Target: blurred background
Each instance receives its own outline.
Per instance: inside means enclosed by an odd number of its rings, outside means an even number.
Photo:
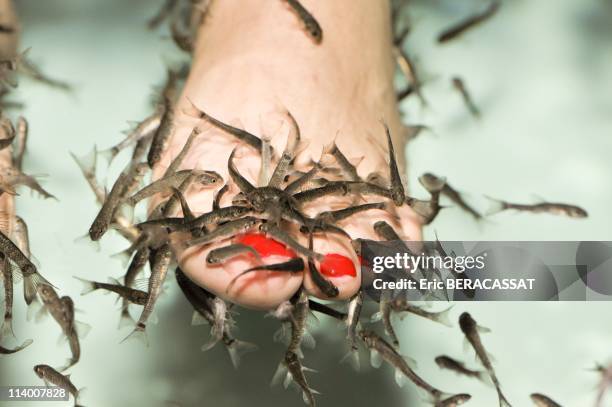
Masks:
[[[95,144],[104,149],[120,140],[128,122],[147,116],[154,85],[162,82],[166,63],[180,58],[167,33],[147,31],[146,20],[156,13],[162,2],[147,0],[20,0],[17,5],[23,28],[21,48],[33,47],[29,54],[48,74],[75,84],[76,92],[66,94],[23,79],[12,98],[25,102],[23,113],[30,121],[30,142],[24,168],[30,174],[49,174],[43,185],[61,201],[42,200],[22,190],[17,211],[29,224],[32,250],[46,277],[75,299],[79,319],[93,327],[82,343],[83,358],[71,371],[74,385],[87,388],[82,403],[93,406],[163,406],[172,400],[186,406],[216,405],[235,406],[303,405],[298,392],[268,387],[284,347],[271,339],[278,325],[261,313],[240,310],[237,338],[258,344],[260,350],[246,355],[239,370],[234,370],[221,344],[204,354],[199,347],[208,340],[208,326],[190,327],[191,309],[171,278],[157,308],[160,323],[149,328],[150,348],[134,343],[119,344],[130,329],[118,330],[119,303],[97,292],[81,298],[79,283],[71,276],[100,280],[124,274],[121,261],[108,257],[127,246],[117,235],[104,239],[100,252],[73,241],[84,234],[98,207],[68,151],[83,155]],[[446,208],[424,234],[431,239],[435,230],[442,240],[612,240],[612,187],[612,1],[533,0],[528,2],[504,1],[500,12],[490,21],[445,46],[434,41],[441,30],[489,4],[479,0],[411,1],[408,12],[414,27],[404,46],[427,81],[422,91],[430,104],[425,108],[413,97],[401,106],[408,123],[429,125],[433,132],[424,132],[408,146],[409,179],[413,195],[427,197],[415,178],[427,170],[444,176],[482,211],[488,205],[482,195],[534,204],[539,198],[574,203],[587,209],[590,217],[582,221],[544,215],[500,214],[478,224],[456,208]],[[452,319],[466,309],[493,332],[482,339],[496,360],[495,366],[507,397],[516,406],[529,405],[529,393],[543,392],[565,406],[592,406],[599,375],[589,370],[596,363],[612,362],[612,328],[609,303],[503,303],[455,304]],[[320,406],[422,406],[413,386],[397,387],[390,368],[354,370],[339,362],[347,351],[342,327],[322,316],[316,329],[317,349],[306,351],[305,364],[319,372],[308,377],[312,387],[323,394],[316,399]],[[441,389],[472,393],[471,406],[497,406],[496,394],[491,388],[438,369],[432,359],[443,353],[461,359],[476,368],[472,353],[463,351],[463,337],[458,328],[447,328],[410,316],[395,326],[402,339],[402,353],[418,360],[418,373]],[[62,365],[69,355],[67,348],[56,344],[61,331],[53,320],[28,321],[18,285],[14,323],[18,339],[33,338],[35,343],[26,351],[0,359],[0,385],[41,385],[31,368],[36,364]],[[471,117],[449,78],[461,75],[483,117],[479,121]],[[113,166],[109,180],[122,168]],[[46,402],[37,405],[68,405]]]

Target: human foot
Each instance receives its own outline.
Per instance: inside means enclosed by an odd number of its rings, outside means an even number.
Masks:
[[[295,118],[301,133],[301,150],[294,163],[294,169],[306,171],[321,158],[323,150],[334,142],[346,157],[357,163],[358,175],[365,179],[370,173],[380,173],[388,179],[386,138],[381,119],[388,123],[398,152],[402,152],[404,145],[400,137],[400,125],[392,83],[393,65],[389,27],[389,12],[387,2],[342,1],[320,4],[304,3],[324,29],[324,42],[316,46],[300,29],[299,23],[281,1],[213,2],[206,21],[200,30],[191,72],[176,108],[176,128],[166,153],[154,171],[158,178],[181,149],[194,126],[203,129],[182,164],[182,168],[196,168],[217,171],[226,181],[230,180],[227,164],[231,152],[237,147],[234,163],[242,175],[255,185],[259,174],[261,161],[259,152],[207,122],[194,119],[194,105],[217,119],[269,139],[277,156],[283,151],[289,132],[295,132],[287,111]],[[308,272],[296,273],[257,271],[237,280],[228,291],[229,283],[243,271],[261,263],[252,255],[240,255],[217,266],[206,265],[206,257],[212,249],[227,245],[229,241],[217,242],[204,248],[182,249],[177,236],[173,241],[181,268],[194,281],[217,295],[245,306],[269,309],[290,298],[303,283],[309,293],[324,298]],[[344,299],[353,295],[361,285],[358,259],[348,238],[334,233],[318,234],[314,238],[314,251],[325,255],[316,264],[322,275],[339,289],[336,299]],[[392,210],[371,209],[337,223],[353,238],[378,239],[372,226],[377,220],[384,220],[395,226],[405,238],[420,239],[420,230],[417,216],[405,205]],[[293,253],[268,238],[251,233],[233,240],[254,246],[266,264],[287,260]],[[339,209],[355,203],[353,196],[321,198],[301,207],[306,215],[313,216],[323,211]],[[198,190],[192,188],[185,194],[191,208],[196,214],[211,211],[215,191],[209,188]],[[228,206],[239,189],[230,181],[230,189],[221,198],[221,206]],[[359,203],[389,201],[375,196],[366,196]],[[308,240],[302,233],[292,233],[306,247]],[[225,26],[231,18],[236,29],[228,31]],[[397,158],[401,168],[405,168],[402,153]]]

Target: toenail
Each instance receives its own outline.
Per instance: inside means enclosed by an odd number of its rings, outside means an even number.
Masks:
[[[345,256],[335,253],[331,253],[325,255],[323,259],[320,263],[320,272],[324,275],[330,277],[336,277],[347,276],[356,277],[356,270],[353,261],[349,258]]]
[[[296,253],[292,250],[288,248],[283,244],[277,241],[267,237],[263,234],[257,233],[247,233],[237,237],[236,242],[252,247],[262,257],[266,257],[276,255],[290,258],[297,257]]]

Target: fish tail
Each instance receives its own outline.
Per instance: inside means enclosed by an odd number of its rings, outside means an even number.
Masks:
[[[122,343],[127,341],[138,342],[148,347],[149,345],[148,339],[146,333],[146,325],[139,322],[136,326],[134,330],[125,338],[120,342]]]
[[[436,315],[435,320],[437,322],[448,327],[453,327],[453,323],[451,321],[450,317],[449,317],[451,309],[454,307],[450,305],[450,307],[443,311],[442,311]]]
[[[74,276],[75,279],[79,280],[82,284],[83,285],[80,295],[85,295],[92,292],[93,291],[97,289],[95,282],[84,279]]]
[[[8,318],[5,318],[3,322],[2,328],[0,330],[0,338],[10,337],[15,338],[16,338],[13,328],[12,323],[12,317]]]
[[[379,311],[371,315],[370,322],[377,322],[381,320],[382,320],[382,313],[383,312]]]
[[[357,348],[353,348],[341,359],[341,363],[347,362],[352,366],[354,370],[359,371],[360,369],[360,360],[359,353]]]
[[[30,304],[34,299],[36,295],[38,286],[42,285],[46,285],[54,287],[51,283],[44,278],[40,273],[36,272],[24,277],[24,297],[26,304]]]
[[[485,195],[485,196],[489,201],[489,207],[485,213],[485,216],[490,216],[494,214],[498,213],[506,209],[507,209],[507,205],[505,202]]]
[[[106,149],[99,152],[98,155],[102,157],[106,162],[109,167],[114,159],[118,154],[119,152],[118,148],[114,147],[113,147]]]
[[[254,344],[234,339],[230,344],[226,346],[233,366],[236,370],[240,363],[240,358],[245,354],[256,350],[259,348]]]
[[[63,372],[67,370],[71,367],[75,365],[78,361],[79,360],[74,358],[70,358],[66,360],[66,365],[63,366],[58,369],[59,372]]]
[[[499,385],[496,385],[496,390],[498,395],[499,401],[499,406],[502,407],[512,407],[510,403],[508,401],[503,394]]]
[[[88,174],[95,174],[98,154],[96,145],[94,145],[93,150],[90,152],[80,157],[71,152],[70,154],[83,173]]]

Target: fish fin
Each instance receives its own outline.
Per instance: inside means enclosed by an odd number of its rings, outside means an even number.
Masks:
[[[232,363],[235,369],[238,369],[240,362],[241,357],[245,354],[251,352],[255,351],[258,349],[257,345],[247,342],[241,341],[234,339],[232,343],[228,346],[226,346],[228,352]]]
[[[221,339],[214,335],[211,335],[211,339],[201,347],[201,351],[204,352],[205,352],[213,348],[220,340]]]
[[[48,312],[45,306],[42,306],[41,308],[37,310],[35,316],[34,314],[34,319],[36,323],[39,323],[44,320],[44,319],[48,314]]]
[[[83,286],[80,295],[85,295],[92,292],[96,289],[95,287],[95,283],[92,281],[87,280],[79,277],[73,276],[73,277],[81,282]]]
[[[282,343],[286,342],[287,338],[287,330],[285,324],[282,324],[280,328],[273,334],[273,341],[278,343]]]
[[[18,350],[20,351],[26,348],[32,344],[33,343],[33,339],[30,338],[25,340],[24,341],[19,347],[18,345]]]
[[[310,332],[306,331],[305,330],[302,338],[302,342],[304,346],[310,349],[314,349],[316,346],[316,341],[314,337]]]
[[[395,380],[396,384],[400,387],[403,387],[406,382],[406,378],[404,374],[398,369],[396,369],[394,375]]]
[[[108,280],[110,284],[119,285],[123,285],[117,278],[111,277],[109,275]]]
[[[98,151],[97,150],[97,146],[94,144],[93,150],[82,156],[78,156],[70,151],[70,154],[83,173],[88,174],[93,174],[95,177],[95,171],[96,171]]]
[[[471,343],[470,342],[467,338],[468,337],[464,337],[463,344],[463,351],[465,352],[469,352],[472,347]]]
[[[373,368],[379,368],[382,364],[382,357],[379,352],[373,349],[371,349],[370,356],[370,362]]]
[[[198,326],[203,325],[208,323],[208,322],[204,316],[197,311],[194,310],[192,317],[191,325],[194,326]]]
[[[286,376],[290,375],[286,366],[284,362],[280,362],[274,374],[270,384],[271,387],[276,385],[286,380]]]
[[[145,345],[147,347],[149,347],[149,342],[146,333],[146,328],[143,326],[137,325],[135,329],[126,337],[119,343],[123,343],[129,341],[135,341]]]
[[[66,363],[67,364],[57,369],[60,372],[62,372],[67,370],[73,366],[79,361],[74,359],[70,358],[71,359],[67,359]],[[72,374],[68,374],[64,376],[69,379],[71,375]]]
[[[2,339],[6,337],[11,337],[16,340],[16,337],[13,328],[12,322],[12,318],[10,318],[4,320],[2,326],[0,330],[0,339]]]
[[[120,252],[114,254],[110,256],[112,258],[121,261],[123,269],[124,268],[126,268],[131,260],[132,254],[129,250],[128,251],[127,249]]]
[[[477,325],[476,330],[479,332],[477,333],[483,334],[490,333],[491,331],[491,329],[483,326]]]
[[[149,283],[150,278],[141,278],[139,279],[135,279],[133,285],[135,288],[140,290],[147,291],[148,293]]]
[[[87,245],[92,248],[97,252],[101,252],[100,242],[98,241],[92,241],[88,233],[85,234],[74,239],[74,243]]]
[[[496,362],[496,358],[490,353],[486,351],[485,352],[486,354],[492,364]]]
[[[486,371],[479,371],[477,374],[476,379],[478,380],[484,385],[489,388],[495,388],[495,385]]]
[[[37,292],[37,287],[43,284],[47,285],[51,287],[55,287],[37,272],[36,272],[28,276],[24,277],[24,297],[27,304],[31,303],[35,297]]]
[[[302,366],[302,371],[307,372],[313,373],[317,373],[319,372],[315,369],[309,368],[305,366]]]
[[[352,349],[341,359],[341,363],[347,362],[352,366],[354,370],[359,371],[360,369],[360,364],[359,351],[356,349]]]
[[[436,315],[435,320],[437,322],[448,327],[453,327],[453,324],[449,316],[450,312],[453,307],[454,306],[451,306]]]
[[[67,343],[68,338],[63,332],[58,335],[58,337],[56,343],[58,346],[62,346],[63,344]]]
[[[382,312],[378,311],[371,315],[370,322],[377,322],[382,320]]]
[[[135,324],[135,320],[132,317],[129,312],[128,307],[126,307],[122,310],[119,322],[118,329],[122,329],[127,326],[132,326]]]
[[[91,330],[91,326],[89,324],[75,320],[73,324],[74,324],[74,328],[79,338],[83,338],[87,337],[87,336]]]
[[[485,213],[484,215],[486,216],[490,216],[500,212],[506,209],[504,201],[503,201],[484,195],[489,201],[489,207]]]

